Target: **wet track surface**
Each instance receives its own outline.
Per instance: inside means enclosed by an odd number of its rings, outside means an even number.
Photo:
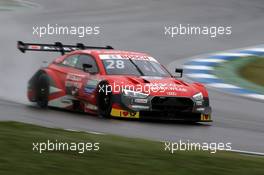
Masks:
[[[1,25],[0,32],[1,44],[0,65],[1,81],[0,92],[0,120],[14,120],[61,128],[102,132],[107,133],[158,140],[172,140],[176,141],[180,139],[201,142],[205,141],[212,142],[231,142],[233,149],[238,149],[250,151],[264,152],[264,124],[263,103],[221,93],[210,89],[209,93],[213,110],[213,116],[214,122],[209,124],[190,124],[163,122],[147,122],[116,120],[106,120],[92,116],[51,109],[47,110],[41,110],[29,104],[25,96],[27,81],[30,77],[40,66],[43,60],[51,60],[58,54],[34,53],[22,54],[16,50],[16,41],[20,40],[28,42],[52,42],[59,41],[70,44],[80,42],[93,45],[111,45],[119,49],[140,51],[149,53],[166,66],[178,59],[180,64],[183,58],[189,57],[205,53],[262,44],[264,40],[263,30],[264,26],[264,2],[255,0],[224,0],[220,1],[202,0],[189,0],[171,1],[146,0],[142,1],[116,0],[107,1],[99,0],[90,2],[86,1],[50,1],[40,1],[36,1],[41,7],[24,11],[1,12],[0,19]],[[204,36],[184,36],[176,38],[171,38],[164,36],[164,25],[175,25],[181,24],[213,25],[231,25],[233,34],[230,36],[214,39]],[[46,36],[41,38],[32,35],[32,26],[48,25],[48,23],[72,26],[97,25],[101,27],[101,34],[97,36],[89,36],[85,38],[81,38],[70,36]]]

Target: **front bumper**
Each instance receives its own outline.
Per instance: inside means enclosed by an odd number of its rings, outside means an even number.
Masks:
[[[135,98],[122,96],[123,95],[115,95],[113,99],[114,104],[111,113],[112,117],[131,118],[145,119],[164,120],[176,120],[183,121],[206,122],[212,122],[211,115],[211,108],[209,105],[209,98],[204,98],[203,102],[196,103],[192,98],[184,97],[158,97],[150,96],[144,99]]]

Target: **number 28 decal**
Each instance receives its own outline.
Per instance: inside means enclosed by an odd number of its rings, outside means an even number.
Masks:
[[[107,69],[124,69],[125,68],[124,61],[122,60],[106,60],[107,65],[106,66]]]

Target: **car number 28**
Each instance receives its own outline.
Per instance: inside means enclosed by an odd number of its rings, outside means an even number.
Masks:
[[[124,66],[124,61],[122,60],[106,60],[107,63],[106,68],[109,69],[124,69],[125,65]]]

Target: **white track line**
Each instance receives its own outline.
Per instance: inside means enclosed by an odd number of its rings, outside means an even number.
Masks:
[[[229,150],[229,152],[233,152],[238,153],[251,155],[264,156],[264,153],[259,152],[247,151],[241,150],[237,150],[231,149],[233,150]]]
[[[214,75],[210,74],[196,73],[193,73],[189,74],[185,74],[188,76],[194,78],[218,78]]]
[[[86,131],[86,133],[100,135],[105,135],[107,134],[99,132],[91,131]]]
[[[65,129],[63,130],[74,132],[84,132],[90,134],[103,135],[104,135],[106,134],[98,132],[92,131],[84,131],[72,129]]]
[[[258,94],[244,94],[243,96],[257,99],[264,100],[264,95]]]
[[[217,53],[212,56],[229,56],[242,57],[246,57],[251,56],[254,54],[240,53],[230,53],[226,52],[228,53]]]
[[[219,88],[227,88],[240,89],[240,87],[230,84],[222,83],[208,83],[210,84],[206,84],[209,86]]]
[[[260,52],[264,52],[264,48],[249,48],[244,50],[249,51],[253,51]]]
[[[198,62],[204,62],[217,63],[224,62],[228,60],[223,59],[209,58],[202,58],[198,59],[195,59],[191,61]]]
[[[63,130],[74,132],[81,132],[73,129],[72,129],[65,129]]]
[[[185,65],[184,68],[187,69],[200,70],[213,70],[213,67],[207,66],[203,66],[189,65]]]

